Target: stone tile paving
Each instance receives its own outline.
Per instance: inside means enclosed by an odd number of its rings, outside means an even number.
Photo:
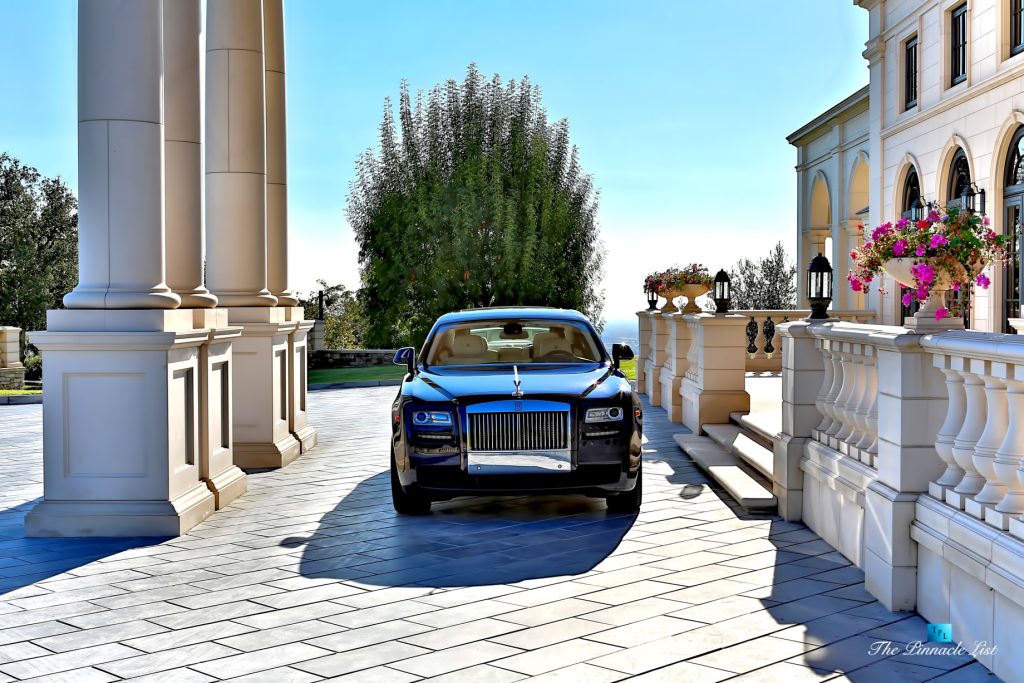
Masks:
[[[668,423],[662,410],[648,407],[644,505],[638,517],[607,514],[604,502],[569,496],[460,499],[436,505],[430,517],[398,518],[389,507],[388,412],[395,388],[383,387],[311,393],[310,411],[322,445],[281,471],[251,473],[249,493],[185,536],[173,539],[24,539],[21,518],[41,494],[41,406],[0,407],[0,683],[13,680],[306,681],[613,681],[631,678],[640,681],[995,681],[983,667],[967,658],[872,655],[871,644],[883,638],[898,644],[925,638],[925,623],[917,615],[887,612],[864,591],[861,572],[802,525],[743,514],[680,453],[670,437],[682,427]]]

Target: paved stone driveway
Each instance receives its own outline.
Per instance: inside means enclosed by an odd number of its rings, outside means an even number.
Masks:
[[[284,470],[252,474],[249,494],[184,537],[158,542],[143,539],[59,540],[21,538],[21,518],[41,492],[41,406],[0,407],[0,683],[16,679],[103,681],[137,677],[168,682],[224,679],[285,681],[347,680],[580,681],[786,681],[996,681],[968,658],[871,655],[871,644],[882,639],[898,644],[925,638],[925,622],[913,615],[888,613],[863,590],[861,573],[802,525],[742,515],[720,496],[670,440],[674,429],[659,408],[648,409],[644,509],[638,517],[606,514],[603,502],[573,497],[462,499],[437,505],[429,518],[396,518],[388,498],[388,410],[394,387],[311,393],[311,416],[320,430],[321,446]]]

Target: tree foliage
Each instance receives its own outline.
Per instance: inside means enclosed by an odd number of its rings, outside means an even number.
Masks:
[[[731,286],[731,308],[735,310],[784,310],[796,308],[796,265],[790,261],[782,243],[778,242],[769,253],[767,257],[754,261],[747,259],[740,259],[729,271]]]
[[[397,126],[390,99],[385,101],[378,152],[366,151],[357,161],[357,178],[351,183],[347,213],[359,243],[362,284],[360,299],[366,311],[366,344],[383,347],[419,344],[438,315],[451,310],[496,305],[546,305],[579,309],[599,323],[604,297],[597,290],[604,256],[596,220],[598,197],[590,178],[580,167],[577,148],[570,144],[567,120],[548,123],[539,88],[527,80],[503,82],[497,74],[489,81],[471,64],[461,85],[452,79],[412,98],[405,81],[400,88]]]
[[[324,306],[323,317],[325,334],[324,343],[326,349],[353,349],[364,348],[363,341],[365,323],[362,312],[362,307],[356,293],[339,284],[331,286],[322,279],[318,281],[320,290],[309,294],[308,298],[300,300],[307,319],[320,319],[319,302],[319,291],[324,293]]]
[[[77,201],[68,186],[61,179],[43,177],[36,169],[25,165],[5,152],[0,157],[0,324],[19,327],[26,331],[46,328],[46,310],[61,308],[63,296],[73,288],[77,280]]]

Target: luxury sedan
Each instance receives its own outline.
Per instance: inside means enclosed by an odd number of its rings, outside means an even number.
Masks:
[[[637,512],[641,501],[641,404],[619,367],[620,360],[634,358],[630,347],[614,343],[610,356],[592,324],[578,311],[544,308],[505,308],[474,309],[442,315],[434,324],[419,355],[410,347],[399,350],[394,360],[408,369],[392,409],[391,489],[395,510],[402,514],[426,514],[433,501],[465,495],[507,495],[529,493],[578,493],[606,498],[610,511]]]

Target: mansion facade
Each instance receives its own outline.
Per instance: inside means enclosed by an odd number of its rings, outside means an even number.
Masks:
[[[874,309],[877,323],[899,325],[910,312],[901,305],[899,286],[888,277],[866,295],[851,292],[845,279],[850,265],[849,252],[864,242],[859,226],[870,227],[907,215],[917,201],[955,207],[966,185],[984,199],[984,209],[996,231],[1012,236],[1007,264],[992,266],[990,289],[974,288],[970,326],[976,330],[1011,333],[1024,328],[1021,318],[1021,220],[1024,213],[1024,2],[1020,0],[853,0],[868,12],[869,36],[863,56],[868,61],[869,84],[787,137],[798,150],[798,263],[805,264],[819,252],[828,256],[835,270],[834,309]],[[804,306],[806,292],[798,292]]]

